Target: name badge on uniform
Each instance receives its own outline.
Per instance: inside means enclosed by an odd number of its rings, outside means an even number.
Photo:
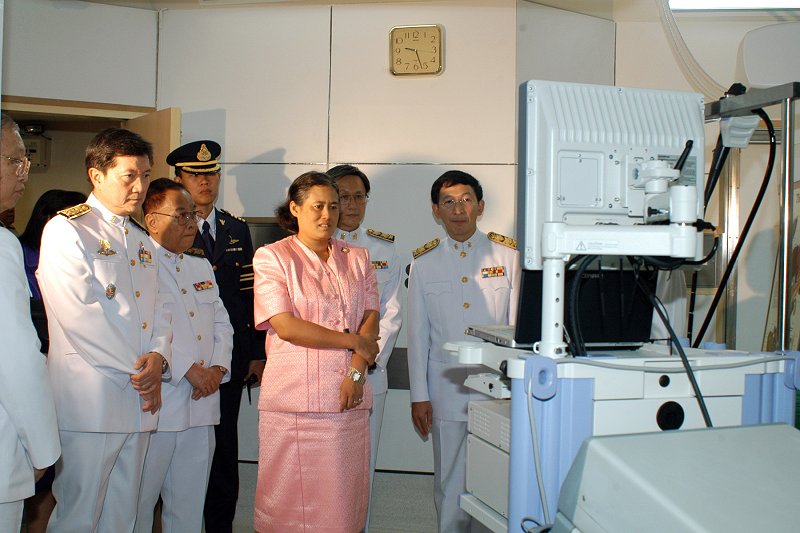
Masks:
[[[487,278],[500,277],[505,276],[504,266],[494,266],[481,269],[481,278]]]
[[[214,286],[213,282],[210,280],[207,280],[199,282],[193,284],[194,287],[196,291],[201,291],[213,288]]]
[[[110,242],[107,240],[99,240],[99,247],[97,253],[104,256],[108,256],[115,255],[117,252],[111,248]]]
[[[384,260],[373,260],[371,262],[373,266],[376,270],[380,270],[387,269],[389,268],[389,264],[388,261]]]
[[[105,293],[105,294],[108,300],[113,299],[116,293],[116,286],[112,283],[106,286]]]
[[[139,259],[141,264],[144,265],[148,264],[152,264],[152,256],[151,252],[145,249],[143,242],[140,241],[139,246]]]

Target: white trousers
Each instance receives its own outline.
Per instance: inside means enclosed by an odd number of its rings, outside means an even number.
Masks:
[[[434,501],[438,517],[438,532],[443,533],[458,533],[470,531],[471,523],[471,517],[459,507],[460,495],[466,491],[466,456],[467,422],[451,421],[434,418],[431,432],[434,456]]]
[[[180,432],[157,431],[150,434],[150,440],[143,473],[136,522],[134,531],[138,533],[151,533],[154,519],[153,511],[160,494],[164,503],[161,516],[163,533],[201,532],[203,521],[203,511],[211,464],[215,446],[214,426],[209,425],[190,428]]]
[[[124,533],[133,531],[143,466],[149,439],[149,433],[92,433],[59,431],[62,455],[56,464],[56,473],[53,490],[57,504],[48,524],[48,533],[84,533],[105,532]]]
[[[386,391],[385,393],[373,395],[373,404],[370,413],[369,421],[370,423],[370,441],[371,445],[370,462],[370,476],[369,481],[370,491],[369,504],[365,528],[365,532],[369,530],[369,525],[370,511],[372,506],[373,484],[374,476],[377,460],[378,448],[386,397]]]
[[[5,532],[19,532],[21,527],[21,521],[23,513],[23,504],[24,500],[18,500],[16,501],[0,503],[0,531]]]

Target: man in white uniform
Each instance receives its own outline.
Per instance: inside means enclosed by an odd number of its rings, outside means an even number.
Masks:
[[[86,203],[62,211],[45,226],[37,275],[46,308],[50,341],[48,368],[57,409],[62,458],[57,464],[53,490],[57,503],[48,528],[52,532],[133,531],[143,464],[151,432],[157,426],[162,376],[168,379],[171,335],[169,317],[158,291],[158,266],[148,234],[129,216],[141,206],[150,180],[152,145],[129,130],[112,128],[99,133],[86,148],[86,168],[93,190]]]
[[[401,267],[396,248],[394,235],[362,227],[370,190],[370,183],[366,175],[356,167],[349,165],[339,165],[326,172],[334,179],[339,189],[339,199],[340,211],[337,238],[368,249],[371,262],[375,268],[380,298],[380,338],[378,342],[380,351],[374,366],[369,369],[368,378],[372,386],[373,404],[370,414],[370,432],[371,446],[370,469],[370,488],[373,481],[388,384],[386,368],[394,347],[402,322],[400,297]],[[369,522],[368,511],[367,526]]]
[[[22,249],[17,238],[0,223],[0,326],[2,330],[3,353],[0,360],[0,531],[19,531],[23,509],[23,500],[34,494],[34,482],[44,474],[46,468],[55,462],[60,454],[55,408],[48,380],[45,359],[39,350],[40,344],[31,320],[29,305],[30,293],[24,269]],[[2,113],[2,130],[0,141],[0,212],[13,208],[23,193],[30,166],[17,125],[8,115]]]
[[[434,495],[440,533],[469,532],[472,520],[459,506],[459,497],[465,490],[465,459],[467,428],[467,406],[471,399],[484,400],[489,398],[479,393],[469,391],[463,384],[467,375],[482,371],[474,366],[460,364],[443,346],[445,342],[476,339],[466,336],[465,329],[472,324],[507,324],[515,314],[521,271],[515,240],[495,233],[485,234],[477,230],[477,220],[484,210],[483,192],[479,182],[469,174],[459,171],[448,171],[434,182],[431,191],[433,216],[444,224],[447,236],[433,240],[415,250],[409,280],[408,309],[408,360],[413,423],[423,438],[432,433],[434,456]]]
[[[220,298],[210,263],[202,255],[192,256],[197,227],[195,206],[191,196],[182,185],[162,177],[150,184],[143,206],[146,225],[154,244],[162,286],[167,287],[171,294],[168,304],[173,328],[171,380],[162,387],[162,407],[157,431],[150,434],[150,441],[144,467],[135,532],[150,533],[153,527],[153,511],[159,495],[164,499],[161,517],[163,533],[201,531],[203,522],[203,508],[215,444],[214,426],[220,421],[219,384],[229,380],[233,333],[229,318]]]

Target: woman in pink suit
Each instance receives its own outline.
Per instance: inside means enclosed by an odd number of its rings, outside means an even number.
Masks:
[[[369,411],[372,396],[364,375],[378,353],[379,302],[375,274],[366,249],[332,239],[339,216],[338,189],[326,174],[311,172],[299,176],[290,186],[287,200],[275,210],[280,225],[294,235],[257,250],[254,259],[255,327],[267,331],[266,348],[268,354],[259,403],[259,470],[255,501],[254,526],[259,533],[301,531],[353,533],[364,529],[369,495]]]

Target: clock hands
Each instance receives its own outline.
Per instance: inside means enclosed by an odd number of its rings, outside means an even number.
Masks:
[[[418,62],[419,62],[420,66],[421,69],[422,67],[422,62],[420,58],[419,53],[416,48],[405,47],[406,50],[412,51],[416,54]]]

